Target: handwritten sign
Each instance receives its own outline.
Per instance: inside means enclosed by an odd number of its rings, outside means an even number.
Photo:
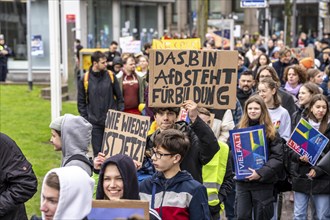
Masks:
[[[121,112],[113,110],[109,110],[107,114],[107,118],[105,124],[105,128],[103,140],[103,148],[102,152],[108,157],[118,154],[124,154],[129,156],[133,159],[142,162],[144,154],[146,143],[147,133],[149,129],[150,125],[150,117]]]
[[[196,50],[201,49],[201,42],[200,38],[195,38],[191,39],[173,39],[161,40],[153,39],[152,46],[153,49],[198,49]]]
[[[192,100],[202,107],[221,109],[234,109],[236,105],[236,93],[237,71],[238,55],[237,51],[194,50],[151,50],[150,55],[149,95],[149,106],[154,107],[179,107],[186,100]]]

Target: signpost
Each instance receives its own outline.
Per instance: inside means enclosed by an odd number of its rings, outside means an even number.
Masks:
[[[241,0],[241,7],[244,8],[265,8],[267,4],[267,0]]]

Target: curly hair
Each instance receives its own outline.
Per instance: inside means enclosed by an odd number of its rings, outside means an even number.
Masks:
[[[295,64],[296,65],[293,65],[286,67],[284,71],[283,79],[286,83],[288,80],[288,73],[290,69],[293,69],[296,74],[298,74],[299,79],[298,84],[302,84],[306,82],[307,80],[307,76],[306,71],[302,69],[299,65]]]

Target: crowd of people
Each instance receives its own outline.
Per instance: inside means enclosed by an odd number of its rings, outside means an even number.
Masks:
[[[152,44],[145,44],[143,52],[136,54],[119,53],[117,41],[111,42],[108,53],[96,51],[91,56],[92,65],[86,73],[79,78],[77,106],[80,116],[66,114],[50,122],[51,142],[54,146],[54,150],[62,152],[61,168],[55,168],[47,173],[42,184],[40,209],[42,213],[42,219],[85,219],[90,211],[93,197],[93,188],[96,189],[95,200],[145,200],[149,202],[149,214],[151,219],[220,219],[220,215],[223,211],[228,219],[281,219],[281,193],[292,191],[292,200],[294,207],[292,219],[307,219],[308,204],[311,203],[312,219],[330,219],[330,162],[329,158],[330,142],[324,149],[317,163],[313,166],[309,163],[306,155],[300,156],[285,145],[301,117],[321,133],[330,139],[330,118],[328,81],[330,70],[330,40],[325,38],[320,41],[320,47],[314,47],[315,57],[296,58],[290,48],[286,47],[281,39],[269,39],[266,48],[257,38],[253,44],[246,35],[241,43],[237,42],[238,58],[238,74],[236,104],[235,109],[216,110],[198,107],[198,103],[191,100],[184,101],[181,107],[188,112],[189,122],[177,120],[180,112],[180,107],[149,108],[148,104],[149,52]],[[146,141],[145,154],[142,163],[134,160],[128,156],[119,154],[106,158],[102,150],[103,136],[108,109],[149,116],[153,123]],[[251,174],[241,181],[235,178],[232,153],[229,138],[229,131],[235,129],[248,128],[257,125],[264,125],[269,158],[260,169],[250,169]],[[25,219],[22,204],[35,193],[37,185],[31,165],[21,155],[16,162],[25,164],[20,173],[5,176],[5,181],[0,180],[0,219],[14,219],[18,215]],[[17,152],[17,145],[4,134],[0,140]],[[217,49],[211,37],[206,40],[203,49]],[[1,169],[9,173],[13,165],[6,164],[0,160]],[[298,47],[307,47],[302,34],[302,39],[298,38]],[[87,156],[89,143],[92,145],[92,159]],[[0,158],[7,158],[8,152],[4,154],[0,150]],[[24,196],[25,188],[29,189],[29,194]],[[16,193],[11,189],[15,187],[20,191]],[[31,219],[39,219],[36,215]]]

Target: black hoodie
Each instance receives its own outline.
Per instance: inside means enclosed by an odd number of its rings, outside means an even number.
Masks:
[[[110,164],[115,164],[117,167],[120,173],[123,180],[124,186],[124,191],[123,198],[121,199],[135,200],[139,200],[139,188],[136,173],[136,169],[133,160],[129,156],[121,154],[117,154],[117,155],[112,156],[106,160],[105,161],[102,166],[100,171],[99,178],[96,195],[96,199],[100,199],[103,200],[105,196],[105,194],[103,188],[103,182],[104,174],[106,167]]]

